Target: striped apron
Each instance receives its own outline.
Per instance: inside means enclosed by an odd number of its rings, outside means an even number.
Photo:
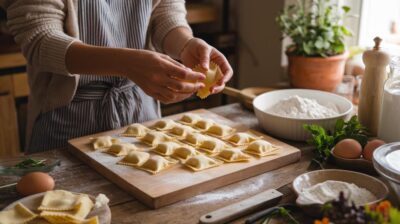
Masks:
[[[35,122],[30,143],[27,149],[28,153],[38,152],[67,146],[68,139],[117,128],[133,123],[155,119],[160,117],[160,110],[158,102],[144,93],[142,89],[128,79],[114,76],[99,76],[87,74],[80,77],[76,95],[69,105],[41,114]],[[82,42],[93,45],[120,48],[144,49],[146,34],[152,8],[152,0],[79,0],[78,5],[78,14],[80,37]]]

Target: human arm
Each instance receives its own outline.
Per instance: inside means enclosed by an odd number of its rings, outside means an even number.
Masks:
[[[182,80],[194,82],[205,78],[203,74],[192,71],[166,55],[150,51],[122,48],[113,48],[93,46],[80,43],[73,43],[69,48],[66,57],[66,61],[67,69],[72,73],[121,76],[129,78],[142,88],[147,94],[159,100],[164,103],[172,103],[180,101],[188,97],[204,86],[202,83],[196,83],[186,82]]]

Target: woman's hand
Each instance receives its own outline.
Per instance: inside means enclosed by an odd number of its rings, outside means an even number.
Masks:
[[[219,65],[224,76],[217,84],[216,86],[211,87],[210,92],[213,94],[220,92],[224,89],[225,83],[229,81],[233,75],[233,71],[229,63],[223,54],[213,47],[209,45],[204,41],[198,38],[191,38],[188,42],[183,49],[180,55],[180,58],[183,64],[188,67],[191,68],[199,64],[204,68],[207,69],[209,68],[209,62],[212,61],[218,65]]]
[[[146,50],[135,50],[134,57],[126,58],[124,63],[127,68],[126,73],[128,78],[135,82],[138,85],[149,95],[159,100],[164,104],[179,102],[189,97],[200,89],[204,87],[204,83],[196,83],[196,81],[206,79],[203,73],[195,72],[166,55]]]

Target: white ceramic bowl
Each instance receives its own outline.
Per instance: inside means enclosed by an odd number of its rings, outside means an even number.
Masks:
[[[286,90],[278,90],[265,93],[258,96],[254,99],[253,104],[254,110],[259,122],[259,123],[266,132],[274,136],[290,140],[301,141],[306,141],[310,136],[308,132],[304,130],[303,124],[317,124],[329,130],[333,130],[337,119],[341,118],[347,120],[350,118],[353,110],[353,103],[341,96],[331,93],[317,90],[299,89],[288,89]],[[329,102],[335,104],[340,112],[339,115],[333,117],[320,119],[311,119],[291,118],[280,116],[267,111],[280,100],[295,95],[307,98],[314,99],[320,104],[325,105]]]

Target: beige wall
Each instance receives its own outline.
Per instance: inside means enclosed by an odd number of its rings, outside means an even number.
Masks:
[[[246,0],[244,1],[236,1],[237,11],[237,23],[239,35],[239,62],[238,66],[239,82],[239,88],[243,88],[251,86],[267,86],[281,81],[283,76],[281,65],[281,58],[282,46],[280,38],[281,34],[275,21],[275,18],[286,2],[283,0]]]

